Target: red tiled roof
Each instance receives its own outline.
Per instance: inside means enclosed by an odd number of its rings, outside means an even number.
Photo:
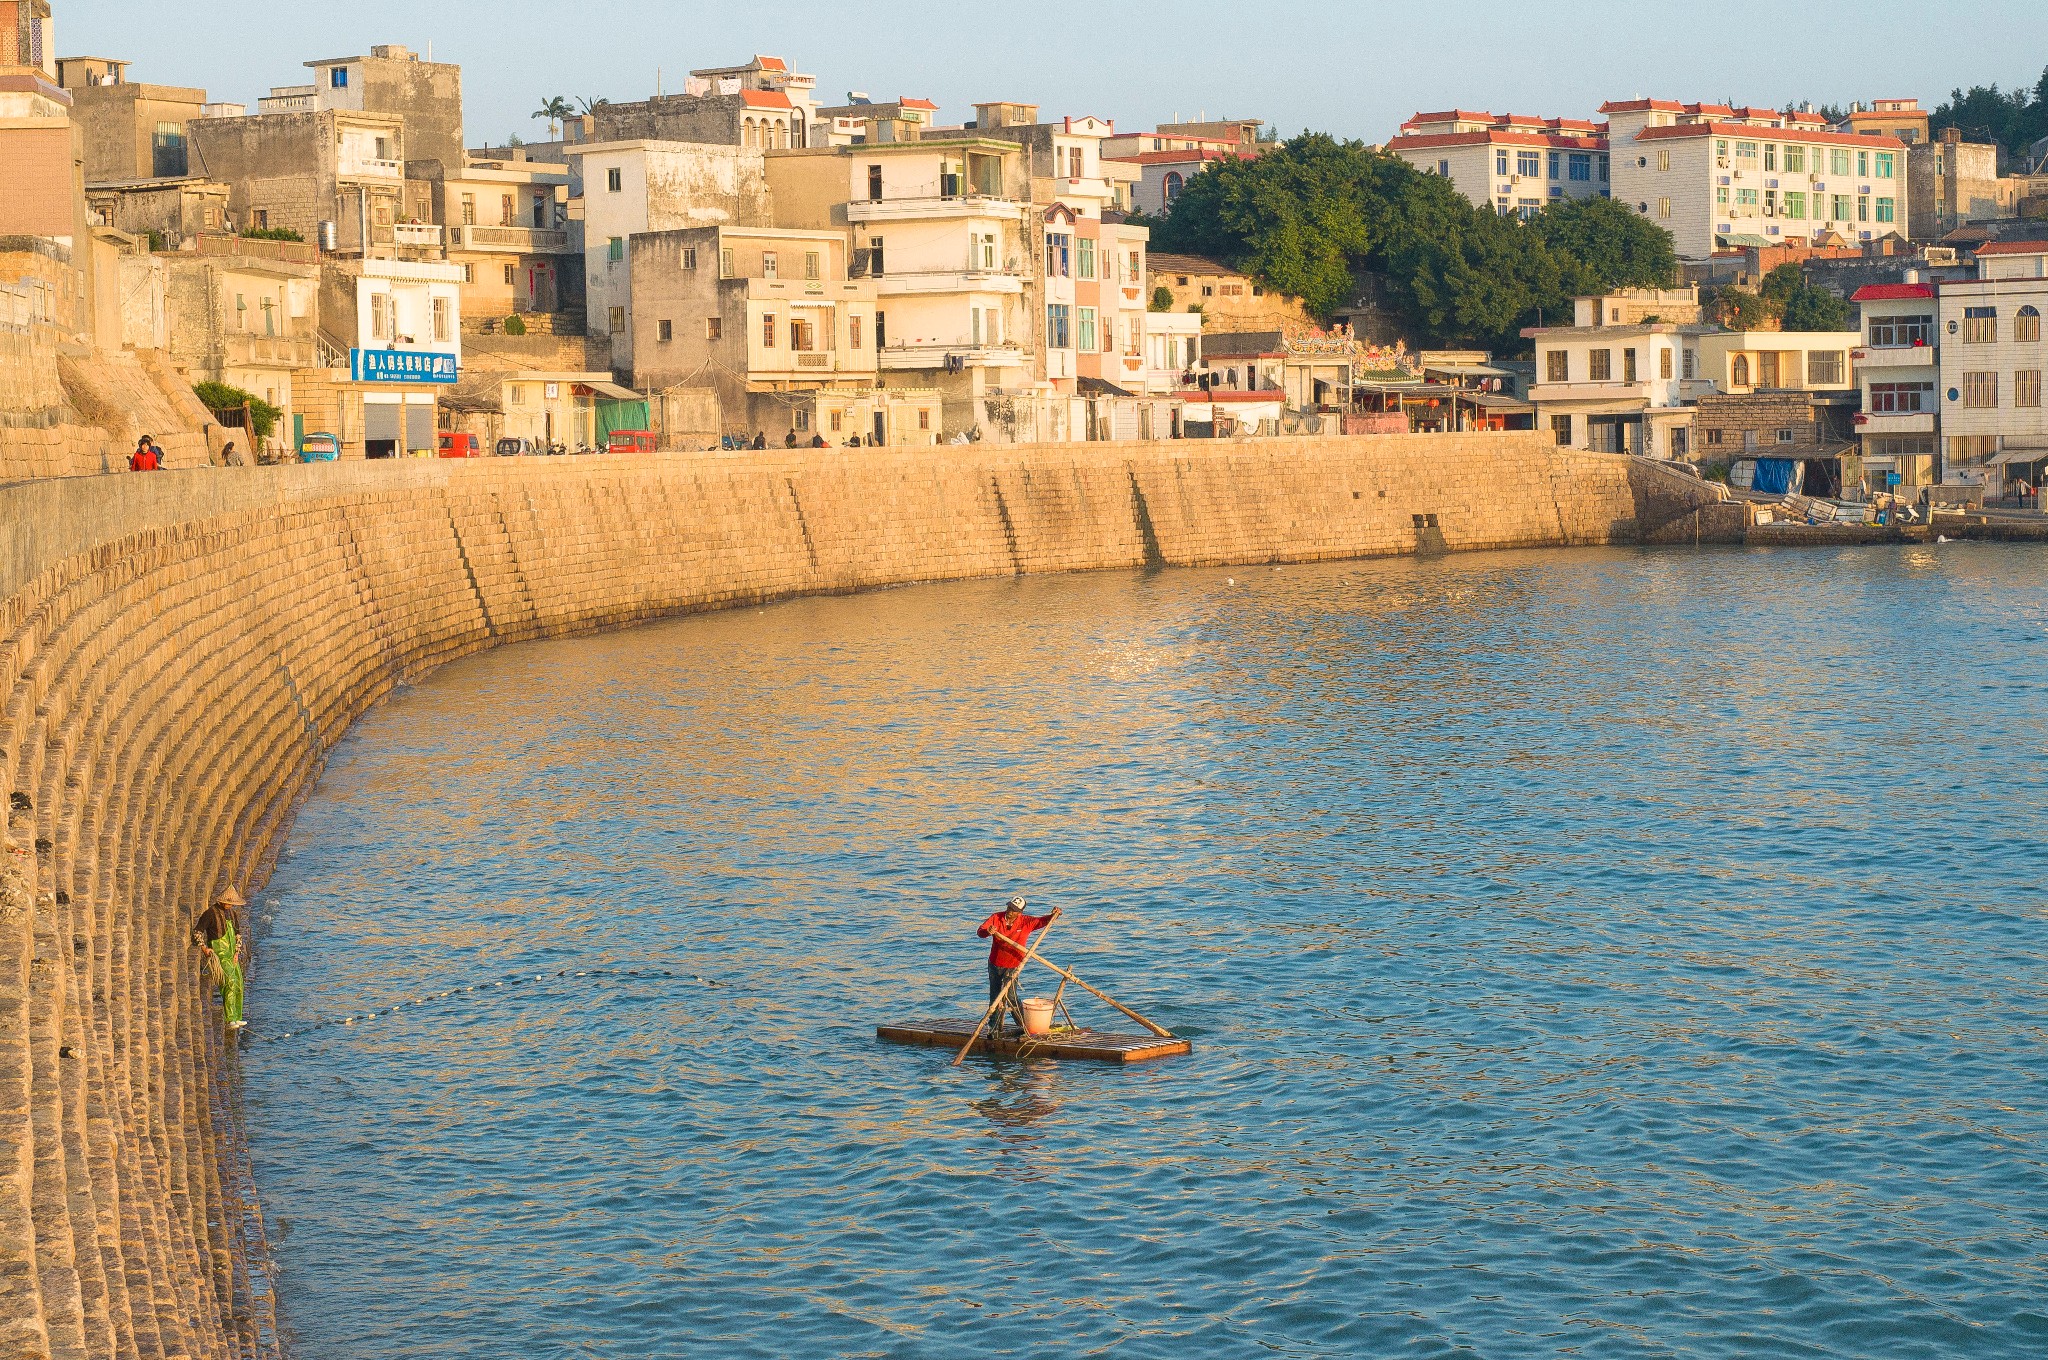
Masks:
[[[1494,115],[1489,112],[1472,111],[1453,109],[1434,112],[1418,112],[1407,122],[1412,123],[1488,120],[1494,119]]]
[[[1796,140],[1802,142],[1904,151],[1906,145],[1895,138],[1819,130],[1809,127],[1776,129],[1752,125],[1717,122],[1703,122],[1690,124],[1647,127],[1633,134],[1632,141],[1717,137],[1739,138],[1746,140],[1773,140]]]
[[[1528,117],[1510,114],[1497,115],[1492,113],[1453,110],[1435,113],[1418,113],[1400,125],[1403,133],[1412,128],[1447,122],[1486,122],[1494,131],[1506,131],[1512,128],[1533,128],[1566,133],[1576,130],[1591,133],[1600,133],[1603,125],[1585,120],[1558,118]]]
[[[1933,286],[1924,284],[1883,284],[1864,286],[1852,294],[1851,301],[1856,303],[1927,299],[1936,296]]]
[[[1607,150],[1608,138],[1595,135],[1581,137],[1489,130],[1463,133],[1423,134],[1402,134],[1390,140],[1386,149],[1393,152],[1460,146],[1496,145],[1548,147],[1585,151]]]
[[[793,105],[786,94],[779,92],[748,90],[742,90],[737,93],[746,107],[757,108],[791,109]]]
[[[934,102],[919,98],[911,98],[903,97],[898,100],[900,107],[936,111],[939,106]]]
[[[2004,241],[2002,242],[1990,242],[1976,248],[1974,252],[1977,256],[1990,255],[2023,255],[2048,254],[2048,241]]]
[[[1695,117],[1724,117],[1754,119],[1774,118],[1808,127],[1825,127],[1828,121],[1819,114],[1743,106],[1698,103],[1690,104],[1651,99],[1639,99],[1626,101],[1608,101],[1597,110],[1604,114],[1653,111],[1683,114]]]
[[[754,61],[763,71],[784,71],[788,69],[785,60],[778,57],[756,55]]]

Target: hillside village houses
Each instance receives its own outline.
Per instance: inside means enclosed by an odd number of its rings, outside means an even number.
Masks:
[[[1722,279],[1731,258],[1826,262],[1859,311],[1856,333],[1727,332],[1704,322],[1691,286],[1579,300],[1572,325],[1529,329],[1530,379],[1509,356],[1465,355],[1426,366],[1400,345],[1366,346],[1224,261],[1153,251],[1143,216],[1165,214],[1208,168],[1267,150],[1256,118],[1178,120],[1140,131],[1015,100],[984,100],[954,124],[922,96],[821,98],[817,79],[778,56],[693,68],[675,91],[587,104],[542,143],[468,148],[459,67],[391,44],[305,62],[305,77],[241,106],[186,84],[139,82],[125,57],[57,57],[47,0],[0,0],[9,83],[0,93],[0,152],[15,171],[0,228],[51,242],[49,261],[12,283],[7,308],[59,314],[284,410],[270,454],[331,433],[347,457],[429,452],[450,429],[526,447],[593,443],[641,421],[673,448],[743,439],[830,444],[1145,438],[1256,430],[1537,428],[1571,446],[1690,460],[1768,482],[1796,463],[1804,487],[1854,492],[1965,484],[1988,496],[2038,473],[2040,251],[2020,215],[2047,192],[1988,148],[1936,135],[1915,99],[1858,103],[1833,127],[1816,112],[1648,99],[1611,100],[1590,119],[1448,110],[1409,117],[1386,148],[1494,213],[1530,218],[1554,202],[1611,197],[1670,233],[1689,276]],[[1365,292],[1339,315],[1373,315]]]

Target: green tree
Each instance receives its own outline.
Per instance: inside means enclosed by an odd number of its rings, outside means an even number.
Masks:
[[[2044,71],[2032,90],[2017,88],[2008,92],[1996,84],[1973,86],[1969,90],[1955,89],[1947,102],[1939,106],[1931,116],[1930,127],[1935,136],[1953,127],[1967,141],[1998,143],[2015,155],[2024,153],[2032,143],[2048,135],[2048,69]]]
[[[193,391],[208,409],[217,413],[238,412],[247,407],[252,427],[251,435],[254,440],[263,440],[269,437],[284,412],[243,389],[216,382],[202,382],[194,386]]]
[[[1851,309],[1848,303],[1823,289],[1803,286],[1787,300],[1781,319],[1785,331],[1845,331],[1850,329]]]
[[[1758,329],[1771,318],[1769,305],[1757,294],[1731,286],[1704,288],[1701,298],[1703,313],[1707,318],[1731,330],[1745,331]]]
[[[1758,294],[1770,310],[1771,315],[1781,317],[1789,300],[1805,289],[1806,285],[1802,269],[1797,263],[1786,263],[1771,269],[1758,286]]]
[[[1154,288],[1151,298],[1149,310],[1155,313],[1161,313],[1170,312],[1173,304],[1173,294],[1171,288],[1163,284]]]
[[[537,109],[530,117],[547,121],[551,141],[558,137],[558,125],[573,114],[573,109],[566,98],[557,95],[545,98]]]
[[[1385,303],[1402,317],[1411,341],[1476,345],[1513,353],[1524,349],[1520,329],[1564,316],[1570,296],[1632,286],[1669,286],[1677,271],[1670,236],[1623,205],[1604,200],[1554,207],[1527,223],[1472,204],[1444,177],[1424,173],[1395,156],[1319,134],[1304,134],[1265,151],[1257,160],[1224,159],[1192,178],[1152,235],[1155,249],[1214,256],[1301,300],[1312,312],[1325,317],[1355,295],[1361,275],[1377,275]]]
[[[1350,258],[1366,253],[1369,242],[1360,214],[1355,182],[1360,145],[1308,133],[1255,160],[1233,158],[1216,162],[1188,181],[1163,225],[1165,238],[1155,248],[1216,256],[1257,277],[1271,287],[1302,299],[1310,311],[1324,316],[1350,298],[1353,287]]]
[[[1609,197],[1553,201],[1530,224],[1536,235],[1559,258],[1565,285],[1574,295],[1600,294],[1621,288],[1665,288],[1673,285],[1679,269],[1671,236],[1638,212]]]

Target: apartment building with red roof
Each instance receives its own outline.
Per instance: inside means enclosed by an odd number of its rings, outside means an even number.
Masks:
[[[1612,163],[1612,195],[1669,232],[1681,259],[1704,260],[1717,250],[1804,243],[1861,245],[1906,232],[1906,146],[1895,137],[1834,131],[1823,117],[1811,112],[1645,99],[1604,103]]]
[[[1609,189],[1609,146],[1606,126],[1589,121],[1454,110],[1418,113],[1403,124],[1385,149],[1427,173],[1443,176],[1475,204],[1529,219],[1551,201],[1607,196]]]

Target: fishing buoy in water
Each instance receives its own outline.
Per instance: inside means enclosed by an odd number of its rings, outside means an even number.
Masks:
[[[1235,582],[1234,578],[1226,578],[1226,585],[1234,586]]]

